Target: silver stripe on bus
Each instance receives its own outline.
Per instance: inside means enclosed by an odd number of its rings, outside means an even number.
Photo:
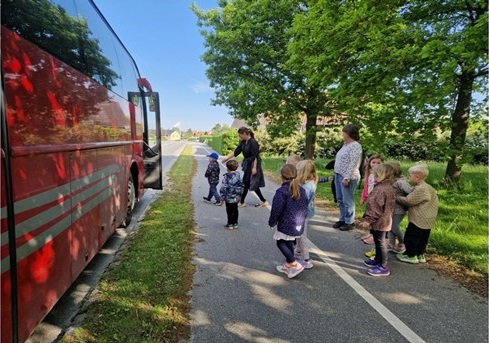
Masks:
[[[21,200],[15,202],[15,214],[17,214],[46,204],[58,200],[62,196],[64,197],[70,195],[70,182],[65,184],[48,190],[25,199]],[[71,184],[75,191],[83,187],[88,183],[91,183],[98,179],[102,179],[108,175],[118,173],[120,169],[118,165],[111,165],[90,175],[72,181]],[[1,219],[6,218],[7,214],[5,206],[1,210]]]
[[[70,193],[70,184],[66,184],[49,190],[34,196],[16,202],[14,206],[16,215],[23,212],[34,208],[39,207],[57,200],[61,197],[65,197]],[[17,238],[35,229],[41,225],[56,217],[61,215],[70,209],[63,210],[61,206],[64,202],[59,205],[52,208],[23,222],[16,226],[16,238]],[[97,183],[107,178],[109,175],[118,173],[120,168],[116,165],[112,165],[91,175],[74,180],[71,184],[72,192],[75,192],[89,184]],[[7,242],[8,236],[6,231],[1,235],[0,242]],[[82,199],[89,197],[84,195],[89,191],[87,190],[81,193],[83,197]],[[2,207],[2,219],[7,216],[5,208],[5,215]],[[80,195],[76,195],[73,200],[79,199]]]
[[[19,261],[33,253],[70,227],[71,223],[71,216],[67,216],[42,233],[33,238],[17,249],[17,260]],[[114,189],[110,187],[104,189],[97,197],[91,200],[81,207],[80,211],[74,211],[72,215],[74,221],[75,221],[92,210],[102,202],[114,196]],[[11,260],[7,257],[1,261],[1,273],[9,270],[10,266],[9,261]],[[117,181],[117,176],[113,175],[107,180],[109,185],[114,181]]]

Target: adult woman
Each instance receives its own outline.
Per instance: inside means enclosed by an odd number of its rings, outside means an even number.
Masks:
[[[358,127],[352,124],[348,124],[343,129],[343,145],[336,155],[334,167],[334,179],[336,191],[336,196],[340,211],[339,221],[332,226],[338,228],[342,231],[350,230],[354,228],[355,211],[354,192],[360,178],[360,173],[359,168],[361,163],[362,153],[362,147],[358,141],[360,137]]]
[[[254,191],[261,201],[254,206],[257,207],[264,207],[268,205],[268,203],[262,194],[259,187],[265,187],[265,182],[263,172],[261,166],[261,161],[258,141],[254,140],[254,133],[250,128],[244,127],[240,127],[238,131],[240,142],[234,151],[226,156],[221,162],[225,163],[230,159],[237,156],[242,152],[244,159],[242,163],[244,190],[239,206],[240,207],[246,206],[244,202],[246,196],[249,190]]]

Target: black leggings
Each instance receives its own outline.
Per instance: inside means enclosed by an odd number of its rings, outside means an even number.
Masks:
[[[287,263],[292,263],[295,261],[294,252],[294,241],[284,240],[277,240],[277,246],[284,256],[285,256]]]

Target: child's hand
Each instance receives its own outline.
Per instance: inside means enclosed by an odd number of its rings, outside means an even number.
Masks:
[[[269,230],[271,231],[274,231],[274,227],[269,226]]]

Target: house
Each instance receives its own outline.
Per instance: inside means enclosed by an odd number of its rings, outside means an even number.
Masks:
[[[165,140],[176,141],[180,141],[181,139],[181,132],[177,130],[162,130],[162,135]]]

